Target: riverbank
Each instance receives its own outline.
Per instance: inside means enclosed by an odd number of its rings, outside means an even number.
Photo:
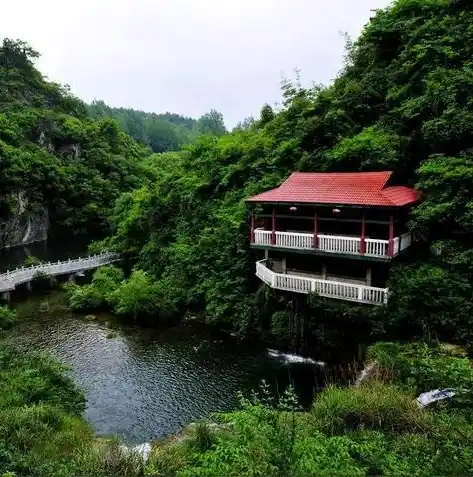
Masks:
[[[222,413],[185,427],[178,433],[150,444],[146,461],[138,454],[125,449],[118,440],[96,439],[91,427],[80,417],[85,408],[85,396],[67,374],[64,367],[46,356],[23,352],[21,348],[3,343],[0,349],[0,377],[4,385],[0,402],[0,475],[5,472],[42,477],[72,475],[92,477],[136,477],[253,476],[257,475],[294,477],[343,475],[354,476],[382,475],[393,476],[470,475],[473,464],[472,382],[473,373],[470,361],[458,347],[418,344],[379,343],[368,350],[368,364],[371,371],[357,386],[343,387],[329,386],[318,394],[311,408],[303,411],[290,388],[277,399],[267,384],[253,394],[239,394],[237,410]],[[442,400],[433,407],[420,407],[416,399],[419,393],[442,387],[455,388],[454,398]],[[67,344],[73,343],[73,335],[66,335]],[[81,344],[87,344],[91,337],[87,334]],[[87,347],[82,349],[82,355],[87,361]],[[158,381],[150,380],[149,387],[155,387]]]
[[[367,367],[370,371],[357,385],[343,388],[330,386],[316,396],[312,410],[301,413],[293,394],[289,391],[277,402],[273,401],[265,388],[256,396],[250,399],[241,398],[241,410],[220,416],[218,423],[210,425],[200,424],[189,429],[187,433],[159,444],[151,452],[149,465],[154,475],[179,476],[267,475],[296,477],[341,475],[346,476],[428,476],[437,475],[448,476],[471,475],[473,464],[472,386],[473,372],[470,361],[460,348],[448,345],[416,343],[405,345],[397,343],[378,343],[369,349]],[[437,388],[450,388],[449,399],[441,399],[427,407],[418,394]]]
[[[323,364],[266,349],[263,344],[243,343],[222,334],[196,320],[189,320],[179,326],[146,327],[140,326],[107,313],[89,314],[73,312],[69,309],[65,295],[60,292],[50,291],[40,295],[29,294],[13,305],[17,311],[17,324],[8,332],[8,342],[23,351],[34,349],[48,352],[71,368],[70,375],[86,394],[87,402],[84,416],[93,427],[97,436],[115,435],[128,444],[133,445],[160,439],[178,432],[189,423],[206,417],[213,412],[234,410],[238,406],[237,391],[250,392],[265,378],[274,393],[284,389],[293,381],[302,405],[307,408],[311,405],[314,391],[320,389],[334,366],[329,362]],[[322,354],[317,361],[325,361]]]

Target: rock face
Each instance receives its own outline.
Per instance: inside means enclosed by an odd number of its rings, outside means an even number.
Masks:
[[[11,194],[10,199],[12,203],[11,212],[7,218],[0,219],[0,249],[29,244],[47,239],[49,226],[48,213],[46,207],[36,207],[32,210],[25,191],[22,190]]]

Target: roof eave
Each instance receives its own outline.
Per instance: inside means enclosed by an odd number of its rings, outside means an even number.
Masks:
[[[353,204],[335,203],[337,202],[329,203],[308,202],[286,201],[272,201],[252,199],[250,198],[245,201],[250,204],[263,205],[286,205],[307,206],[330,207],[358,208],[376,208],[393,209],[397,209],[413,205],[418,201],[411,202],[404,204],[400,205],[394,204]]]

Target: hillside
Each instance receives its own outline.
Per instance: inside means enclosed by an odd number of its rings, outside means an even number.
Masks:
[[[93,118],[111,118],[117,120],[125,132],[135,140],[150,147],[153,152],[158,153],[180,150],[183,146],[195,142],[198,137],[203,134],[221,135],[226,132],[222,114],[213,110],[198,119],[194,119],[177,114],[171,113],[158,114],[145,112],[127,108],[115,108],[107,106],[103,101],[95,101],[87,107],[90,114]]]
[[[111,242],[116,249],[138,257],[137,266],[149,274],[149,287],[141,302],[154,303],[164,317],[190,308],[204,311],[208,321],[226,325],[243,334],[277,338],[309,347],[312,340],[337,341],[337,335],[355,333],[366,326],[379,333],[388,331],[393,336],[440,336],[446,339],[468,340],[472,336],[473,276],[472,164],[473,138],[473,12],[468,3],[445,0],[397,0],[392,7],[377,12],[347,54],[346,66],[329,88],[304,89],[296,82],[283,84],[283,108],[278,112],[265,105],[258,120],[251,127],[219,137],[203,137],[187,152],[167,161],[165,154],[153,160],[157,176],[155,183],[120,197],[111,218],[116,233]],[[413,211],[411,227],[423,241],[416,256],[419,262],[401,265],[392,271],[391,294],[388,308],[375,311],[351,305],[335,305],[319,300],[310,303],[267,291],[254,276],[255,257],[249,250],[245,198],[278,185],[292,171],[360,171],[393,169],[397,180],[418,187],[424,202]],[[440,256],[430,256],[428,245],[435,243]]]
[[[146,153],[145,149],[136,143],[122,131],[116,122],[106,119],[94,120],[90,118],[85,104],[76,98],[65,87],[46,81],[34,66],[34,61],[39,55],[28,45],[20,41],[5,39],[0,47],[0,216],[0,247],[21,244],[45,238],[50,227],[59,232],[71,234],[100,231],[107,227],[106,218],[115,200],[120,193],[134,188],[142,183],[139,163]]]

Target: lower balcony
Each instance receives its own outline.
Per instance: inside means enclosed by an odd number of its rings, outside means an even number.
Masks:
[[[335,279],[325,279],[319,278],[316,274],[312,275],[291,271],[291,274],[278,273],[268,268],[268,260],[261,260],[256,263],[256,275],[265,283],[272,288],[287,291],[306,294],[315,293],[323,297],[366,304],[379,305],[387,304],[388,294],[388,288],[380,288],[364,285],[357,283],[351,283],[347,280],[339,281]]]
[[[298,232],[282,232],[276,231],[273,238],[272,231],[259,228],[254,230],[254,238],[251,245],[260,246],[299,250],[306,250],[337,254],[354,255],[389,259],[398,255],[410,246],[413,238],[409,232],[393,239],[391,251],[389,240],[366,238],[363,246],[361,237],[354,237],[338,235],[330,235],[318,234],[315,242],[314,239],[314,234]]]

